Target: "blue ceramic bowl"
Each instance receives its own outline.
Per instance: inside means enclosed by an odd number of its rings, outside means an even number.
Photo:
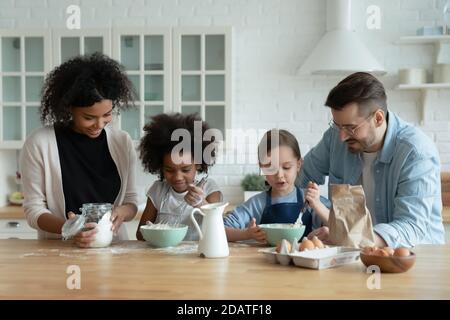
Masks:
[[[175,246],[179,244],[184,238],[188,230],[188,226],[184,225],[180,225],[176,227],[162,228],[156,228],[153,226],[143,225],[139,228],[143,237],[151,246],[159,248]]]
[[[276,246],[282,239],[287,239],[291,244],[295,237],[298,241],[302,237],[305,231],[305,225],[298,225],[290,223],[278,223],[276,224],[264,224],[258,225],[266,234],[268,244],[272,246]]]

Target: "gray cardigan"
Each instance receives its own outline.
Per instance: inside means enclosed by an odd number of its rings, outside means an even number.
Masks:
[[[45,213],[50,213],[65,219],[65,203],[62,184],[61,169],[54,127],[45,127],[34,131],[25,142],[20,155],[20,169],[22,176],[24,199],[23,207],[29,225],[38,230],[38,239],[59,239],[61,235],[46,232],[40,229],[37,223],[39,216]],[[113,206],[117,206],[127,203],[138,205],[137,194],[135,183],[136,153],[132,140],[126,132],[107,126],[105,130],[107,135],[108,146],[113,160],[117,167],[121,181],[121,188]],[[118,231],[118,239],[127,239],[127,233],[123,224]]]

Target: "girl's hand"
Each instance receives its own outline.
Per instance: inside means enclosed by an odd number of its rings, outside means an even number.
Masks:
[[[256,224],[256,219],[254,218],[253,217],[248,227],[245,232],[247,233],[249,239],[253,239],[259,242],[266,243],[266,235],[264,231],[259,227]]]
[[[323,226],[312,231],[312,232],[308,234],[307,238],[310,240],[315,236],[325,243],[329,242],[328,241],[329,235],[329,228],[325,226]]]
[[[199,207],[204,204],[205,200],[205,196],[203,191],[202,188],[198,187],[193,184],[189,184],[188,188],[188,192],[184,198],[187,203],[193,207]]]
[[[83,230],[89,229],[86,231],[81,231],[76,235],[75,235],[73,239],[75,244],[79,247],[84,248],[89,248],[91,243],[95,240],[96,234],[98,231],[96,228],[97,224],[95,223],[86,223]],[[69,219],[72,219],[76,217],[76,216],[73,212],[69,212]]]
[[[307,188],[305,197],[308,202],[310,207],[315,210],[318,208],[321,203],[320,200],[320,192],[319,187],[316,183],[312,182],[309,182]]]

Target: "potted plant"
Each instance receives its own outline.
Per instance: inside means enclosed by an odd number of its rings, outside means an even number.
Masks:
[[[243,188],[244,192],[244,201],[246,201],[253,196],[261,192],[266,190],[266,182],[264,177],[258,174],[247,174],[243,179],[241,182],[241,187]]]

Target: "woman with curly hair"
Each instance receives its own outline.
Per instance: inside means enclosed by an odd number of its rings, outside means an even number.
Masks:
[[[45,127],[36,130],[27,139],[22,149],[20,163],[22,174],[24,197],[24,208],[28,223],[37,230],[40,239],[54,239],[61,238],[61,229],[66,220],[73,218],[80,213],[79,208],[85,203],[113,203],[114,207],[111,219],[113,223],[112,231],[120,239],[127,239],[122,222],[133,219],[137,211],[137,193],[135,187],[135,172],[136,156],[131,137],[125,132],[106,125],[112,121],[113,113],[130,107],[132,99],[132,84],[117,62],[104,55],[96,54],[76,57],[60,65],[48,74],[44,84],[40,109],[42,122]],[[81,247],[89,247],[95,239],[96,228],[76,234],[74,238],[76,244]]]
[[[198,172],[207,174],[209,166],[213,165],[215,154],[214,141],[204,141],[203,136],[210,127],[195,114],[185,115],[177,113],[172,115],[162,114],[152,117],[151,122],[144,127],[145,135],[141,140],[139,148],[141,160],[145,170],[153,174],[158,174],[160,180],[154,182],[147,192],[147,203],[139,224],[136,234],[137,239],[143,240],[139,227],[147,222],[172,224],[179,223],[188,225],[188,230],[185,240],[198,240],[198,235],[190,219],[190,215],[194,207],[199,207],[208,203],[221,202],[222,194],[217,185],[212,179],[203,179],[199,181],[195,178]],[[196,149],[201,151],[201,158],[194,157]],[[212,151],[208,158],[204,157],[208,151]],[[182,137],[182,142],[177,140],[177,136]],[[180,145],[187,147],[180,149]],[[198,133],[195,129],[200,129]]]

